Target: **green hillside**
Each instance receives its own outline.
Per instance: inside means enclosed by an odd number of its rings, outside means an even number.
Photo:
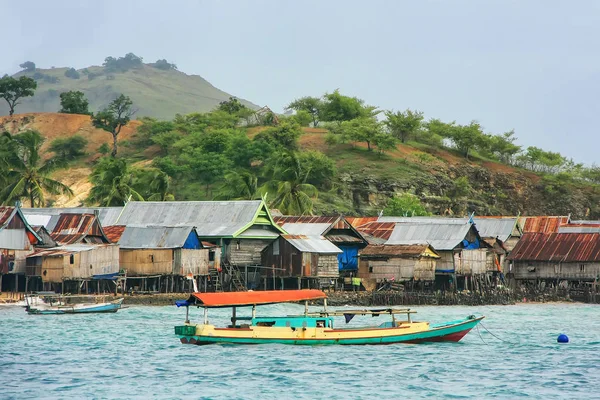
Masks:
[[[211,110],[222,101],[235,96],[218,89],[200,76],[186,74],[176,70],[164,70],[153,67],[148,63],[139,68],[130,69],[125,72],[107,72],[105,68],[96,66],[78,70],[79,79],[67,78],[64,73],[70,68],[37,69],[33,71],[16,73],[15,77],[24,75],[32,77],[37,73],[36,79],[38,86],[33,97],[22,99],[22,103],[17,108],[17,113],[46,112],[57,112],[60,108],[60,93],[74,90],[83,92],[90,103],[90,110],[94,112],[100,110],[121,93],[130,96],[138,110],[137,117],[149,116],[161,119],[172,119],[177,113],[184,114],[196,112],[206,112]],[[0,102],[0,115],[8,115],[8,108],[5,102]],[[256,105],[240,98],[242,103],[251,108],[258,109]]]

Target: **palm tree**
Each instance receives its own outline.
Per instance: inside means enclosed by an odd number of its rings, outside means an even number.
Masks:
[[[90,204],[97,204],[101,206],[118,206],[122,205],[131,199],[140,201],[144,201],[143,196],[137,191],[133,187],[135,179],[135,174],[123,159],[108,158],[104,157],[98,164],[90,176],[90,181],[93,185],[86,202]]]
[[[170,191],[171,178],[164,172],[156,168],[146,168],[133,171],[139,173],[140,177],[136,185],[135,186],[140,188],[140,192],[144,188],[144,193],[147,193],[147,201],[175,201],[174,195]]]
[[[253,200],[259,197],[258,194],[258,179],[253,173],[241,170],[243,171],[231,171],[224,176],[224,182],[221,188],[222,193],[221,197],[227,200]]]
[[[311,169],[306,169],[300,162],[295,152],[285,152],[276,157],[267,168],[270,173],[272,179],[263,185],[261,189],[264,194],[275,193],[273,199],[270,203],[271,207],[279,209],[283,213],[289,215],[307,215],[312,214],[313,206],[313,201],[318,195],[318,191],[316,187],[306,182]]]
[[[69,187],[60,182],[49,177],[52,172],[64,166],[62,162],[55,158],[43,161],[40,156],[40,148],[45,140],[38,131],[30,130],[13,136],[7,133],[2,134],[2,146],[5,150],[0,155],[0,167],[6,186],[0,192],[0,200],[4,204],[11,204],[18,200],[28,199],[31,207],[45,206],[45,194],[56,195],[64,194],[70,197],[74,194]]]

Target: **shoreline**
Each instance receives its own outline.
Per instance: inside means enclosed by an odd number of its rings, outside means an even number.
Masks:
[[[535,293],[493,292],[481,294],[470,292],[441,292],[433,293],[411,292],[328,292],[327,305],[336,307],[345,306],[359,306],[363,307],[384,306],[451,306],[455,305],[470,306],[498,305],[533,304],[558,303],[569,303],[594,304],[582,301],[575,301],[567,295],[561,295],[557,293]],[[186,300],[190,293],[148,294],[135,294],[122,296],[105,295],[108,300],[124,297],[123,305],[134,305],[159,306],[174,305],[176,300]],[[323,301],[316,301],[313,305],[322,305]]]

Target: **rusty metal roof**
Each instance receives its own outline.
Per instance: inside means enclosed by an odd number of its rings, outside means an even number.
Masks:
[[[345,217],[345,218],[353,227],[358,228],[370,222],[376,222],[378,219],[378,217]]]
[[[30,239],[35,245],[36,239],[38,244],[43,242],[43,240],[32,227],[28,222],[19,207],[7,206],[0,206],[0,230],[1,230],[7,227],[12,228],[21,228],[24,226],[25,230],[32,234],[31,235]],[[16,215],[21,222],[14,219]]]
[[[16,212],[16,208],[14,207],[4,206],[0,206],[0,228],[4,226],[12,217]]]
[[[113,225],[111,226],[107,226],[103,227],[103,230],[106,236],[111,243],[118,243],[126,227],[123,225]]]
[[[82,214],[62,213],[59,217],[57,222],[50,236],[58,243],[62,245],[72,244],[80,242],[89,237],[89,241],[99,243],[108,243],[110,242],[105,235],[98,219],[95,214]]]
[[[524,233],[557,233],[560,226],[569,223],[569,216],[526,216],[518,218],[521,225]]]
[[[328,224],[330,225],[337,221],[341,217],[337,216],[285,216],[273,216],[274,221],[278,224],[281,225],[288,223],[293,223],[312,224],[316,223],[323,224]]]
[[[413,245],[370,245],[360,251],[360,256],[368,256],[395,257],[393,256],[402,257],[419,257],[424,254],[428,248],[438,259],[439,257],[431,247],[427,244],[415,244]]]
[[[516,245],[508,258],[513,260],[522,261],[540,261],[563,262],[600,262],[600,233],[553,233],[549,234],[537,233],[525,233]]]
[[[374,237],[383,239],[388,240],[390,237],[394,229],[396,224],[393,222],[382,222],[372,221],[360,226],[359,231]]]

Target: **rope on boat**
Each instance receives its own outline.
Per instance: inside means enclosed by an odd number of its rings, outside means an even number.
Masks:
[[[480,338],[483,343],[487,345],[487,341],[486,343],[485,341],[481,335],[479,328],[479,325],[475,326],[477,327],[477,331]]]
[[[504,340],[493,333],[488,329],[480,322],[477,327],[478,329],[480,324],[483,329],[484,329],[491,335],[497,339],[503,342],[511,344],[516,344],[516,343]],[[479,333],[479,328],[478,331]],[[481,333],[480,336],[481,338]],[[484,342],[485,344],[485,341]]]

